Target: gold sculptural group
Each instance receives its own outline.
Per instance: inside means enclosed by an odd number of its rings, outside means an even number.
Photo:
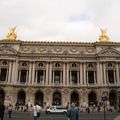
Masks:
[[[108,42],[109,40],[109,38],[107,34],[107,29],[99,29],[101,30],[101,34],[99,38],[100,42]]]
[[[14,28],[10,28],[10,30],[7,36],[6,35],[7,39],[8,40],[16,40],[17,36],[16,29],[16,27],[12,27]],[[107,34],[107,29],[99,29],[101,30],[101,34],[99,38],[99,41],[102,42],[108,42],[109,40],[109,38]]]
[[[12,27],[14,28],[10,28],[10,31],[7,36],[6,36],[8,40],[16,40],[17,36],[16,29],[16,27]]]

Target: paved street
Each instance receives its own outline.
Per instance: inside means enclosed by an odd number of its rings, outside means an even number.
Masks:
[[[103,117],[103,113],[94,113],[96,112],[88,114],[86,113],[80,113],[79,118],[79,120],[104,120]],[[33,120],[33,119],[32,115],[28,112],[13,112],[12,117],[12,119],[11,120]],[[42,113],[41,116],[41,120],[67,120],[66,116],[62,114],[51,114],[47,115],[44,113]],[[120,113],[116,112],[111,112],[107,113],[106,117],[107,119],[105,120],[114,120],[114,118],[116,118]],[[6,112],[4,120],[9,120],[8,118],[8,114]]]

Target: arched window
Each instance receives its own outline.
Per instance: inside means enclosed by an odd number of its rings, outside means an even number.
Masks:
[[[35,95],[35,103],[40,104],[38,105],[43,106],[43,93],[41,91],[37,91]]]
[[[61,105],[61,93],[57,92],[56,91],[53,95],[53,105]]]
[[[116,108],[117,99],[117,95],[115,90],[114,92],[113,89],[109,94],[109,98],[110,106],[114,106],[112,107]]]
[[[72,91],[71,98],[71,105],[73,103],[77,106],[79,106],[79,94],[78,93],[74,91],[73,93]]]
[[[0,90],[0,100],[3,100],[3,102],[5,98],[5,94],[4,90]]]
[[[18,105],[25,105],[26,95],[24,91],[22,90],[18,92],[17,97],[17,101]]]
[[[93,104],[97,105],[97,99],[96,95],[93,91],[89,93],[88,96],[89,105],[95,105]]]

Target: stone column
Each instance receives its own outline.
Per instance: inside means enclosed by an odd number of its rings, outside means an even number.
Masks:
[[[119,69],[118,62],[116,65],[116,72],[117,84],[119,84],[120,86],[120,80]]]
[[[32,63],[30,61],[29,69],[29,73],[28,84],[31,84],[32,72]]]
[[[104,73],[103,71],[104,80],[104,84],[106,87],[106,74],[105,63],[103,65],[103,69]]]
[[[8,73],[9,71],[7,67],[6,79],[5,81],[8,82]]]
[[[97,83],[100,87],[101,74],[101,73],[100,69],[101,71],[99,63],[97,60],[97,75],[96,73],[97,77],[97,78],[96,82],[97,80],[96,85]]]
[[[18,83],[20,83],[21,74],[21,70],[19,70],[18,79]]]
[[[33,62],[33,66],[32,73],[32,86],[34,84],[35,80],[35,62]]]
[[[84,75],[83,73],[84,77],[84,82],[83,80],[84,85],[87,85],[86,80],[86,63],[84,63]]]
[[[67,86],[69,86],[69,78],[70,80],[69,75],[69,63],[67,63],[67,75],[66,73],[67,77],[66,76],[67,80]]]
[[[16,68],[15,70],[16,66],[16,62],[15,61],[11,62],[13,63],[12,67],[11,78],[11,84],[14,84],[15,78],[15,74]]]
[[[102,86],[104,85],[104,81],[103,72],[103,67],[102,63],[99,63],[100,69],[100,74],[99,72],[100,76],[100,83],[99,81],[101,87]]]
[[[94,83],[96,86],[97,82],[96,75],[96,71],[94,71]]]
[[[52,83],[52,63],[50,63],[50,67],[49,74],[49,84],[51,87]]]
[[[48,82],[50,81],[48,81],[49,77],[49,68],[48,70],[49,67],[47,62],[46,65],[46,86],[48,86]]]
[[[117,84],[116,72],[115,71],[117,70],[113,70],[114,78],[114,83]]]
[[[71,76],[72,78],[71,73],[71,69],[69,72],[69,83],[70,87],[72,85]]]
[[[63,63],[63,86],[65,86],[65,84],[66,78],[65,80],[66,76],[66,72],[65,67],[65,63]]]
[[[35,70],[35,83],[33,84],[37,84],[37,76],[38,70]]]
[[[86,82],[85,80],[87,86],[89,84],[88,75],[88,71],[86,71]]]
[[[46,81],[45,83],[45,70],[43,70],[43,80],[42,85],[45,85]]]
[[[8,83],[12,82],[11,81],[11,79],[12,73],[11,75],[12,69],[12,61],[10,61],[9,66],[8,79]]]
[[[18,59],[16,59],[15,67],[14,78],[14,84],[16,84],[18,79]]]
[[[82,63],[80,65],[80,84],[82,87],[83,83],[83,74]]]
[[[27,70],[26,77],[26,84],[28,84],[29,80],[29,70]]]
[[[52,78],[51,85],[55,85],[55,83],[54,79],[55,73],[53,69],[52,71]]]

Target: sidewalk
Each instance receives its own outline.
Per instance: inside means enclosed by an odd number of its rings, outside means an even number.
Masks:
[[[120,115],[118,116],[113,120],[120,120]]]

